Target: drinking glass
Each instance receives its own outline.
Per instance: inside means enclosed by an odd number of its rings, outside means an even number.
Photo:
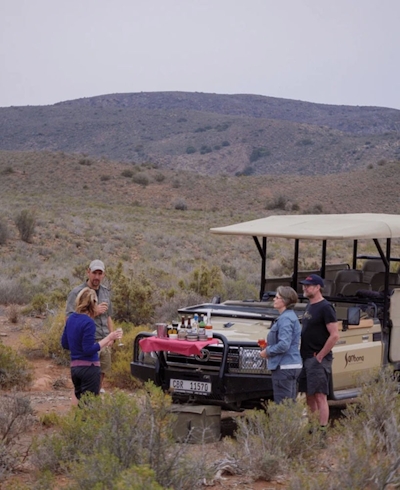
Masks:
[[[116,329],[117,332],[121,332],[119,340],[118,347],[122,347],[124,344],[122,342],[122,338],[123,332],[122,328],[120,328]]]

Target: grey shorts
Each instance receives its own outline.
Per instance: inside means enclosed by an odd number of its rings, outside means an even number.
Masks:
[[[313,395],[317,393],[329,394],[330,378],[332,371],[332,360],[323,359],[320,364],[315,357],[303,359],[303,367],[298,380],[299,392],[303,392],[309,395]]]
[[[109,347],[104,347],[104,348],[100,350],[99,356],[100,360],[100,365],[101,373],[104,374],[109,374],[111,370],[111,348]]]

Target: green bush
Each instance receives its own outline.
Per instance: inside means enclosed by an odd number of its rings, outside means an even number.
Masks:
[[[222,277],[221,269],[217,266],[213,266],[210,268],[204,265],[195,269],[192,274],[192,278],[188,284],[187,288],[192,290],[202,296],[211,298],[212,296],[221,292],[223,288]]]
[[[32,382],[32,369],[25,358],[19,354],[13,349],[0,343],[0,388],[3,389],[17,388],[22,389],[26,388]]]
[[[107,377],[111,384],[117,388],[134,390],[140,386],[140,382],[130,374],[130,363],[132,360],[132,348],[135,337],[139,332],[144,330],[143,326],[139,326],[135,327],[131,324],[125,323],[127,322],[121,323],[116,322],[116,328],[121,327],[123,330],[123,337],[122,341],[123,345],[119,347],[118,342],[113,343],[112,360],[112,367],[111,372]]]
[[[391,368],[386,368],[373,371],[361,377],[358,384],[363,391],[355,404],[349,405],[344,412],[345,417],[340,419],[333,430],[334,444],[328,444],[326,450],[326,457],[341,463],[330,467],[328,475],[319,475],[318,479],[308,471],[305,464],[292,477],[291,489],[304,488],[334,490],[338,488],[345,490],[364,489],[376,490],[387,488],[396,488],[400,483],[400,476],[398,471],[399,461],[400,435],[400,402],[398,392],[398,379]],[[300,485],[306,480],[309,486],[305,487]]]
[[[119,262],[115,269],[109,268],[107,274],[111,285],[113,297],[113,319],[132,323],[136,325],[146,324],[152,321],[155,307],[155,302],[153,292],[155,288],[144,274],[139,274],[135,275],[131,270],[129,278],[123,271],[122,262]]]
[[[22,210],[15,218],[15,223],[19,232],[21,240],[26,241],[24,242],[31,243],[36,224],[36,220],[35,213],[29,210]]]
[[[198,455],[195,459],[189,457],[184,444],[179,445],[174,442],[172,428],[177,418],[170,410],[171,398],[153,385],[147,382],[144,390],[135,397],[119,392],[102,397],[86,396],[81,400],[81,408],[72,411],[61,419],[58,430],[35,441],[32,461],[40,471],[68,472],[73,483],[73,488],[87,489],[122,488],[137,488],[132,486],[142,479],[152,485],[138,488],[157,488],[156,483],[162,488],[190,489],[198,485],[201,479],[210,475],[205,462],[206,454]],[[129,476],[138,474],[139,480],[127,482]]]
[[[224,440],[224,447],[228,457],[231,458],[231,467],[236,469],[237,473],[245,474],[255,479],[261,479],[269,481],[287,470],[288,466],[296,461],[300,461],[311,452],[313,447],[321,437],[318,431],[309,430],[317,421],[313,421],[311,426],[302,420],[302,416],[306,406],[300,402],[294,403],[290,400],[286,400],[281,404],[269,403],[266,408],[266,412],[258,410],[250,411],[243,417],[238,418],[238,428],[236,432],[236,440]]]
[[[188,146],[186,149],[186,153],[189,154],[197,153],[196,152],[196,148],[193,146]]]

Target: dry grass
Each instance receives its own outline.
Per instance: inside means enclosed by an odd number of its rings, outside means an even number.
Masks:
[[[360,171],[324,176],[304,176],[210,177],[184,172],[142,167],[149,179],[148,186],[139,185],[120,174],[135,166],[104,160],[85,159],[81,155],[69,156],[62,153],[38,152],[0,152],[0,172],[12,167],[12,172],[3,173],[0,182],[1,218],[8,228],[8,240],[1,247],[1,266],[0,303],[22,303],[37,293],[50,294],[56,290],[63,294],[80,281],[73,273],[76,268],[83,270],[92,258],[101,257],[108,266],[115,267],[120,259],[133,275],[143,272],[155,282],[155,287],[179,291],[177,284],[181,279],[188,283],[194,269],[204,263],[209,267],[216,265],[229,272],[229,276],[257,288],[259,280],[259,256],[251,239],[238,237],[233,240],[210,234],[209,228],[283,212],[279,210],[266,211],[268,201],[282,197],[298,205],[300,214],[316,207],[327,213],[366,212],[400,213],[400,205],[397,191],[400,178],[397,161]],[[37,217],[32,243],[21,242],[12,218],[23,209],[32,209]],[[270,242],[267,255],[274,258],[272,275],[286,274],[290,264],[291,252],[286,243]],[[183,200],[188,207],[185,211],[175,208],[176,200]],[[319,255],[319,248],[311,246],[310,257]],[[14,298],[7,295],[11,281],[14,286]],[[109,180],[101,179],[106,174]],[[230,283],[230,290],[236,290]]]

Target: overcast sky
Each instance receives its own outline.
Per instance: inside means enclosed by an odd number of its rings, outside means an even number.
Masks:
[[[114,93],[165,91],[209,92],[223,94],[246,93],[339,105],[368,105],[400,109],[400,0],[0,0],[0,107],[24,105],[43,105],[84,97]]]

